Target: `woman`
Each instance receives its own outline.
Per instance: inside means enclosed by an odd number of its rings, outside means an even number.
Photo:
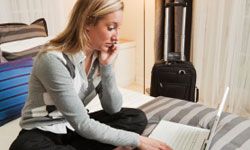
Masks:
[[[143,131],[147,123],[145,115],[142,111],[130,108],[121,108],[122,104],[122,97],[116,85],[114,76],[111,65],[118,53],[116,45],[118,38],[118,31],[122,21],[122,17],[123,3],[119,0],[78,0],[75,5],[69,22],[65,30],[57,37],[48,43],[44,50],[37,57],[33,67],[29,85],[29,94],[28,99],[22,111],[22,118],[20,124],[22,129],[17,138],[10,147],[11,150],[29,150],[33,149],[38,150],[58,149],[63,150],[92,150],[131,149],[136,147],[142,150],[152,150],[156,149],[169,150],[168,146],[160,142],[140,135]],[[85,107],[93,98],[98,93],[103,110],[89,114]]]

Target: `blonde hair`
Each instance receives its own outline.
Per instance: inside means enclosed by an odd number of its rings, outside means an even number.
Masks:
[[[75,4],[71,13],[71,16],[67,25],[63,32],[60,33],[57,37],[53,39],[47,44],[45,50],[43,51],[53,50],[51,49],[65,52],[74,53],[78,52],[87,48],[89,48],[89,38],[86,29],[86,25],[96,25],[99,20],[104,16],[108,14],[119,10],[123,10],[124,6],[123,2],[120,0],[78,0]]]

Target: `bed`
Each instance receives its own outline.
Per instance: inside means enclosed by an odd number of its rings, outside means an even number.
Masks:
[[[215,113],[215,109],[209,108],[200,104],[190,102],[172,98],[164,97],[159,97],[155,98],[150,96],[147,96],[137,92],[128,90],[127,89],[119,88],[122,93],[124,102],[122,107],[127,107],[138,108],[142,109],[146,114],[149,121],[148,125],[144,131],[143,135],[148,136],[152,131],[161,119],[169,120],[174,122],[178,122],[184,124],[188,124],[193,126],[197,126],[210,129],[212,125]],[[221,120],[219,123],[218,128],[212,142],[210,149],[215,150],[248,150],[250,147],[250,120],[228,113],[223,113]],[[18,123],[19,119],[10,122],[1,127],[0,128],[0,141],[1,149],[7,150],[12,141],[14,140],[20,130]],[[102,109],[97,96],[87,107],[91,112],[96,111]]]
[[[45,38],[47,42],[50,38],[47,32],[46,23],[44,19],[39,19],[30,25],[17,23],[11,24],[0,24],[0,48],[3,50],[5,58],[10,61],[4,64],[0,62],[0,140],[1,150],[7,150],[12,142],[16,137],[20,129],[18,123],[19,121],[20,111],[23,105],[27,95],[27,87],[28,79],[32,65],[32,58],[21,58],[28,56],[33,56],[38,52],[32,48],[40,45],[42,40],[38,38]],[[150,96],[147,96],[137,92],[127,90],[121,88],[124,102],[123,107],[141,108],[145,112],[149,121],[148,125],[143,134],[143,135],[148,136],[162,118],[163,119],[199,127],[210,129],[213,123],[215,113],[215,109],[209,108],[199,104],[185,101],[178,99],[163,97],[159,97],[155,98]],[[250,149],[250,120],[228,113],[223,113],[214,138],[213,139],[210,149],[215,150],[246,150]],[[97,97],[86,107],[92,112],[101,109],[101,107]],[[19,89],[14,89],[21,94],[24,93],[20,99],[15,99],[11,96],[9,94],[13,93],[13,89],[18,87]],[[13,34],[8,34],[8,31],[13,30],[17,31],[17,29],[20,31],[16,33],[22,33],[21,30],[30,30],[31,31],[21,35],[13,36]],[[6,107],[6,101],[8,95],[12,101],[7,104],[11,107]],[[10,71],[15,71],[16,76],[10,77],[14,73]],[[31,43],[36,44],[29,47],[31,45],[25,43]],[[24,44],[22,48],[20,46],[20,42]],[[38,43],[34,42],[29,42],[33,40],[38,41]],[[11,109],[6,113],[6,109]],[[9,111],[10,111],[14,114],[10,115]],[[18,40],[18,44],[14,43]],[[23,74],[25,70],[27,74]],[[21,82],[16,86],[17,82]],[[2,59],[0,54],[0,61]],[[3,92],[9,92],[6,94]],[[4,89],[3,85],[6,86]],[[20,47],[17,48],[16,45]],[[5,67],[8,68],[4,70]]]

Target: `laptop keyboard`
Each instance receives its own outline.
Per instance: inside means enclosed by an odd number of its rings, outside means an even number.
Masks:
[[[196,141],[198,141],[198,137],[199,138],[203,136],[198,136],[202,133],[199,131],[193,131],[187,130],[183,128],[178,128],[176,132],[177,132],[176,136],[174,136],[170,142],[170,143],[174,143],[173,144],[174,149],[193,150],[195,146]]]
[[[196,127],[189,126],[181,124],[170,122],[168,122],[161,125],[162,126],[157,126],[150,136],[151,137],[158,139],[165,142],[169,145],[175,150],[200,150],[204,141],[204,139],[207,139],[209,132],[209,130],[204,129]]]

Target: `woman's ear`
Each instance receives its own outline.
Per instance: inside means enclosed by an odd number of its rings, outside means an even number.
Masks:
[[[91,24],[87,25],[86,25],[85,29],[87,30],[85,31],[90,31],[93,27],[93,25]]]
[[[85,27],[86,31],[88,31],[90,30],[90,25],[86,25],[86,29]]]

